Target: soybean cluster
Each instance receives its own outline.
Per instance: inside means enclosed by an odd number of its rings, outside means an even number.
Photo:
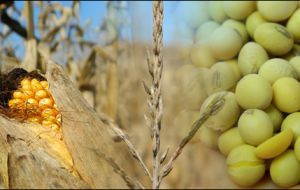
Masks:
[[[186,108],[192,110],[197,110],[203,113],[214,102],[218,101],[223,105],[210,116],[197,133],[193,141],[201,140],[213,148],[217,148],[225,156],[229,176],[237,184],[248,188],[258,183],[266,173],[270,174],[271,180],[280,187],[292,187],[300,182],[300,63],[300,2],[293,1],[209,1],[208,6],[209,19],[198,27],[195,34],[195,43],[189,52],[189,57],[192,64],[186,64],[178,70],[178,74],[182,79],[179,85],[183,94],[183,101]]]

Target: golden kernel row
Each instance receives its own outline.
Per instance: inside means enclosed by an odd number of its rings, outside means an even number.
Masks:
[[[54,130],[60,130],[61,120],[61,116],[55,103],[51,95],[48,91],[49,86],[47,81],[40,81],[34,78],[34,79],[25,78],[21,82],[20,88],[13,93],[12,98],[8,103],[9,108],[20,109],[30,109],[35,111],[33,112],[27,112],[28,116],[27,120],[33,122],[39,123]]]

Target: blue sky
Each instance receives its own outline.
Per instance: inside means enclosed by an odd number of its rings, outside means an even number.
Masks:
[[[182,35],[188,38],[193,38],[191,31],[184,22],[189,19],[193,22],[199,17],[199,13],[204,12],[198,8],[203,8],[203,3],[195,1],[190,2],[182,1],[164,1],[163,41],[165,46],[174,44],[188,42],[189,45],[192,39],[175,41],[181,38],[176,33],[180,33],[182,32],[190,35]],[[127,1],[128,3],[129,16],[131,24],[125,33],[125,38],[132,42],[142,41],[143,42],[151,42],[152,36],[152,1]],[[80,14],[81,22],[84,23],[88,20],[91,20],[91,28],[96,28],[100,26],[106,13],[106,5],[107,1],[81,1]],[[15,35],[10,37],[14,44],[22,44],[21,38]],[[15,45],[17,47],[17,53],[18,57],[22,57],[22,52],[24,48],[22,45]],[[34,7],[34,14],[35,24],[38,21],[39,7]],[[17,8],[21,10],[24,4],[23,0],[15,2]],[[58,1],[65,6],[70,6],[73,1]],[[20,22],[25,26],[26,24],[24,20]],[[91,40],[92,36],[88,35],[87,39]],[[0,29],[2,27],[0,23]]]
[[[141,24],[143,30],[140,32],[135,32],[134,40],[139,41],[147,41],[151,40],[152,12],[152,1],[128,1],[130,15],[131,15],[131,23],[137,23]],[[92,27],[96,27],[100,26],[104,16],[106,12],[106,1],[82,1],[80,11],[81,21],[86,21],[91,18],[92,22]],[[164,36],[164,43],[168,43],[172,41],[172,37],[174,22],[174,11],[178,3],[176,1],[172,2],[173,1],[164,2],[164,32],[163,30]],[[72,1],[58,1],[65,6],[70,6],[72,3]],[[23,1],[16,1],[16,5],[18,8],[22,8],[24,3]],[[35,21],[37,21],[39,12],[37,8],[35,8],[34,15]],[[143,21],[144,22],[140,23],[139,19],[143,17]]]

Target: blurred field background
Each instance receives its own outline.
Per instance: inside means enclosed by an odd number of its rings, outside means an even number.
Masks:
[[[0,25],[0,59],[1,73],[24,64],[29,69],[44,69],[45,65],[36,55],[32,55],[32,48],[46,47],[51,58],[63,65],[69,76],[95,110],[108,114],[123,129],[128,133],[147,164],[151,167],[151,145],[150,132],[146,126],[144,115],[147,111],[146,94],[142,85],[143,81],[148,82],[149,78],[146,61],[147,49],[151,49],[152,29],[152,11],[151,2],[103,1],[81,1],[45,1],[17,2],[7,8],[5,4],[1,7],[2,21]],[[199,108],[206,95],[201,91],[194,90],[193,85],[184,89],[180,88],[180,84],[193,74],[182,71],[181,66],[190,63],[189,50],[195,42],[195,30],[204,22],[210,19],[207,13],[207,2],[172,2],[166,1],[164,5],[165,10],[163,30],[164,44],[163,54],[164,58],[163,90],[164,111],[161,143],[163,152],[168,146],[172,152],[187,132],[192,123],[199,117]],[[214,149],[198,141],[189,144],[176,162],[173,170],[163,183],[161,188],[217,188],[236,187],[227,177],[225,165],[225,157]],[[10,21],[8,25],[3,23],[3,12],[18,23]],[[202,76],[193,83],[201,85],[201,81],[206,81]],[[138,177],[143,178],[142,172],[136,171]],[[189,93],[189,99],[185,99],[184,93]],[[205,76],[206,70],[204,69],[200,72]],[[140,168],[130,168],[135,171]]]

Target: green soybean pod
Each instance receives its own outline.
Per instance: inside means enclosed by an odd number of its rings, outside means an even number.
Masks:
[[[297,159],[293,150],[287,150],[287,151],[272,160],[270,168],[270,175],[273,182],[280,187],[285,188],[291,187],[299,183],[300,179],[300,165]]]
[[[267,114],[263,111],[258,109],[248,109],[243,112],[238,121],[238,129],[240,134],[242,138],[246,143],[251,145],[256,146],[260,144],[271,137],[272,137],[273,133],[273,125],[271,120]]]
[[[245,44],[241,49],[238,56],[238,65],[241,72],[244,76],[248,74],[254,73],[258,73],[259,69],[260,69],[261,65],[267,61],[269,57],[266,51],[262,46],[255,42],[249,42]]]
[[[260,24],[265,23],[268,21],[264,19],[258,11],[256,11],[251,14],[251,15],[247,17],[246,23],[246,27],[247,31],[252,38],[254,38],[254,33],[256,29]]]
[[[290,65],[288,61],[280,58],[272,58],[274,59],[267,60],[260,68],[258,74],[266,79],[272,84],[278,79],[284,77],[291,77],[297,79],[298,79],[298,76],[296,70]]]
[[[263,17],[269,21],[276,22],[283,21],[289,18],[297,8],[297,1],[258,1],[257,4],[258,11],[262,14]]]
[[[288,21],[286,26],[288,31],[293,35],[294,39],[295,42],[299,43],[300,41],[300,32],[299,28],[300,24],[300,9],[298,9],[298,10],[294,12],[294,13],[290,18]]]
[[[255,155],[255,147],[250,145],[243,144],[236,147],[230,152],[226,160],[227,167],[228,169],[228,173],[230,177],[235,183],[244,187],[249,187],[254,185],[263,178],[265,172],[266,166],[266,164],[264,160],[259,158]]]
[[[289,52],[293,47],[294,42],[293,37],[293,35],[283,26],[279,24],[275,23],[263,23],[258,26],[254,33],[254,37],[255,41],[261,45],[263,47],[270,53],[274,55],[283,55]]]
[[[255,1],[223,1],[223,4],[226,15],[231,18],[237,20],[243,20],[247,18],[255,9]]]

